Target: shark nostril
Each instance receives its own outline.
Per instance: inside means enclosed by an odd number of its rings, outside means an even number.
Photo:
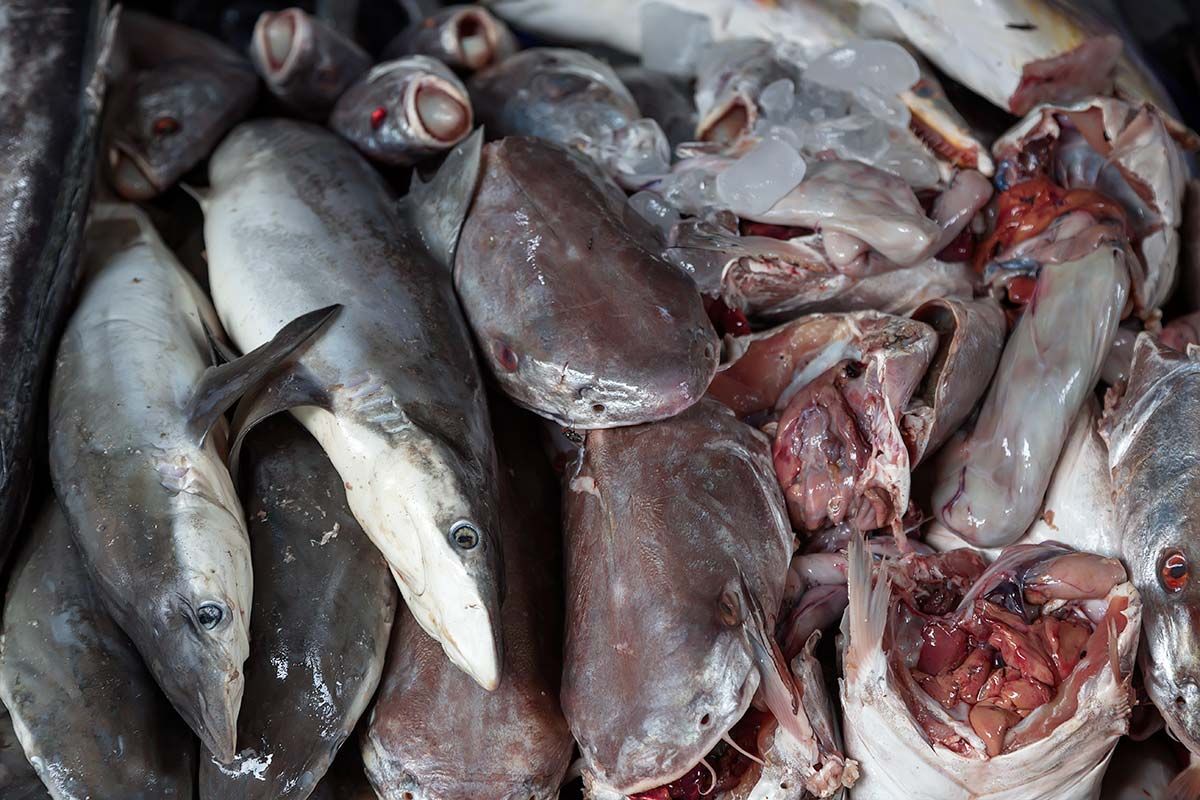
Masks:
[[[605,409],[604,405],[600,403],[596,403],[592,405],[592,410],[597,414],[604,413]]]
[[[711,718],[710,714],[706,713],[700,719],[699,723],[701,728],[708,727],[711,722]]]
[[[1181,709],[1185,708],[1187,704],[1185,698],[1181,695],[1177,695],[1174,700],[1174,704],[1177,709]]]

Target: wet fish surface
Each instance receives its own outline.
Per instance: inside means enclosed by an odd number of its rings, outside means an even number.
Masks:
[[[596,428],[640,423],[671,416],[699,400],[716,370],[719,344],[692,280],[657,256],[650,226],[630,210],[621,191],[583,158],[547,141],[526,137],[510,137],[484,147],[479,184],[459,239],[454,264],[455,285],[483,357],[505,393],[519,404],[569,427]]]
[[[584,781],[592,797],[661,797],[674,782],[708,780],[701,761],[730,734],[743,740],[736,747],[765,750],[757,766],[733,749],[712,786],[750,791],[763,775],[768,785],[782,772],[797,799],[807,790],[826,797],[854,779],[855,767],[841,758],[830,728],[822,724],[820,683],[804,681],[799,702],[793,673],[772,637],[794,541],[766,439],[715,401],[705,400],[670,420],[638,426],[588,432],[579,462],[567,475],[564,502],[566,573],[568,584],[563,706],[584,760]],[[762,732],[748,739],[734,728],[746,716],[756,692],[771,712],[751,720],[761,722]]]
[[[0,9],[0,104],[6,109],[0,127],[0,201],[0,332],[0,480],[0,561],[8,555],[19,532],[34,473],[34,444],[38,437],[55,343],[68,316],[70,296],[79,272],[80,245],[92,179],[104,86],[105,59],[101,59],[101,29],[105,4],[80,1],[58,3],[58,13],[47,14],[41,0],[14,0]]]
[[[127,798],[131,800],[191,800],[197,742],[158,689],[132,642],[114,622],[93,584],[58,503],[51,497],[32,523],[30,540],[14,569],[4,613],[3,644],[0,653],[0,695],[12,714],[18,739],[54,799],[66,800],[83,797]],[[15,796],[6,789],[5,800]]]
[[[388,800],[468,800],[479,797],[519,800],[554,800],[571,759],[574,743],[558,701],[562,667],[562,629],[561,532],[557,483],[539,443],[537,418],[501,400],[493,402],[500,461],[501,499],[500,509],[506,573],[506,599],[501,613],[506,647],[502,681],[496,691],[485,692],[446,660],[438,646],[406,611],[402,615],[391,643],[385,676],[362,742],[367,771],[379,796]]]
[[[50,473],[87,567],[117,624],[132,638],[167,697],[214,755],[226,761],[234,755],[236,720],[242,693],[252,579],[245,521],[222,452],[225,427],[222,416],[257,372],[274,367],[316,328],[310,328],[280,351],[271,346],[220,367],[212,367],[205,328],[222,334],[213,309],[197,285],[162,242],[143,211],[129,204],[109,203],[94,205],[85,248],[86,267],[93,275],[61,341],[50,400]]]
[[[293,420],[279,415],[265,421],[250,433],[241,451],[239,482],[247,516],[255,576],[249,657],[244,668],[246,689],[238,719],[238,758],[227,766],[206,758],[200,769],[200,798],[306,798],[313,792],[366,708],[378,685],[397,601],[394,581],[381,554],[370,542],[346,505],[343,483],[316,441]]]
[[[321,444],[343,480],[352,513],[389,563],[411,613],[443,646],[450,658],[489,690],[500,682],[500,547],[496,529],[495,456],[482,381],[467,326],[459,311],[449,274],[428,255],[414,231],[408,230],[384,181],[347,142],[312,124],[267,118],[243,124],[226,139],[210,161],[211,194],[207,201],[205,231],[214,301],[234,342],[246,350],[269,338],[279,316],[340,302],[345,307],[327,330],[296,361],[296,379],[279,384],[239,412],[244,422],[288,407]]]

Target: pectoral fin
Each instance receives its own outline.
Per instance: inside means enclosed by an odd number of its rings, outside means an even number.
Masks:
[[[268,376],[243,397],[236,408],[231,428],[231,445],[229,457],[230,471],[236,482],[241,447],[246,435],[260,422],[276,413],[300,406],[314,406],[327,409],[331,408],[331,402],[325,390],[314,382],[305,370],[292,367],[285,367]]]
[[[198,442],[202,443],[217,420],[244,394],[262,382],[286,360],[313,337],[337,312],[342,306],[335,305],[307,313],[287,324],[271,340],[252,351],[227,363],[211,367],[204,372],[189,402],[187,410],[189,430]]]

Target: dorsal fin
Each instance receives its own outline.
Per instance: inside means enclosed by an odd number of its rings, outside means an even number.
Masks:
[[[482,160],[483,130],[481,126],[450,152],[432,179],[427,183],[413,175],[408,194],[399,201],[401,213],[421,238],[430,254],[447,269],[452,271],[459,236],[478,185]]]
[[[262,381],[324,326],[342,306],[334,305],[302,315],[286,325],[271,340],[252,351],[227,363],[210,367],[204,372],[188,404],[187,411],[189,430],[198,443],[202,443],[217,420],[244,394]]]

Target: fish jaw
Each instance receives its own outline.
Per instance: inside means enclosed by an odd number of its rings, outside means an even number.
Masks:
[[[424,433],[401,412],[386,431],[346,415],[341,416],[309,406],[293,412],[322,445],[344,482],[348,504],[365,532],[387,560],[408,607],[423,629],[438,641],[452,661],[489,692],[499,686],[502,649],[500,618],[502,566],[495,506],[481,473],[495,474],[495,465],[467,466],[436,437]],[[466,550],[456,544],[455,531],[465,523],[474,533],[476,542]]]
[[[464,6],[454,12],[442,31],[442,46],[446,53],[455,54],[462,66],[470,70],[478,70],[498,61],[515,49],[511,35],[503,25],[486,9],[475,6]]]
[[[1146,689],[1153,703],[1159,710],[1171,734],[1193,754],[1200,754],[1200,658],[1194,639],[1170,639],[1168,632],[1173,629],[1191,632],[1195,629],[1194,622],[1178,625],[1165,625],[1161,611],[1151,597],[1145,597],[1145,617],[1144,641],[1139,657]],[[1176,609],[1185,613],[1194,613],[1194,609]]]

